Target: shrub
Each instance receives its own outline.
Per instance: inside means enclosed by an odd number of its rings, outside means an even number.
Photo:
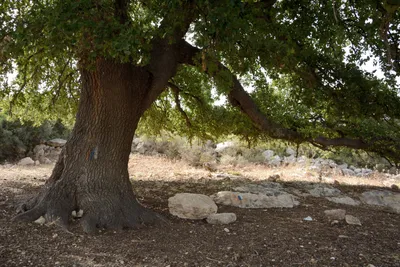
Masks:
[[[32,121],[27,121],[23,122],[19,120],[6,120],[3,115],[0,119],[0,162],[9,161],[15,161],[22,157],[26,156],[36,145],[53,138],[67,138],[70,133],[70,130],[62,124],[61,120],[54,122],[45,121],[40,125],[36,127]]]

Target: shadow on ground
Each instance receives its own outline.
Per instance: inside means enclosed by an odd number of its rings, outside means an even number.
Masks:
[[[71,221],[71,230],[74,234],[65,232],[53,225],[39,225],[31,223],[15,223],[10,220],[15,214],[16,204],[26,196],[37,192],[40,188],[28,182],[2,182],[0,190],[0,266],[367,266],[371,264],[375,266],[400,266],[400,214],[391,213],[384,209],[365,205],[351,206],[333,203],[321,197],[299,197],[300,205],[294,208],[254,209],[246,209],[224,206],[220,206],[218,212],[235,212],[238,219],[235,223],[227,225],[210,225],[203,221],[182,220],[169,215],[167,199],[177,193],[186,192],[210,195],[222,190],[231,190],[236,187],[251,183],[262,183],[266,181],[252,181],[245,179],[209,179],[203,178],[195,180],[173,181],[132,180],[133,185],[139,199],[144,205],[157,211],[168,219],[168,223],[127,231],[101,231],[96,235],[87,235],[82,232],[77,221]],[[324,210],[338,208],[344,209],[361,220],[362,226],[349,225],[344,222],[332,226],[324,214]],[[335,186],[348,196],[355,197],[366,190],[382,188],[339,185]],[[309,184],[296,182],[297,183],[282,183],[283,187],[301,187]],[[313,221],[303,221],[306,216],[312,217]]]

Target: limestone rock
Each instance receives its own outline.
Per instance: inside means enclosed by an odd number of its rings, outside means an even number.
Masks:
[[[218,214],[212,214],[207,217],[207,222],[210,224],[228,224],[236,221],[237,218],[235,213],[220,213]]]
[[[286,148],[285,153],[286,151],[286,154],[293,156],[297,153],[296,152],[294,149],[290,148]]]
[[[45,152],[45,147],[47,147],[43,144],[39,144],[41,145],[36,145],[33,150],[33,155],[35,160],[37,160],[42,156],[44,156]]]
[[[281,164],[282,160],[280,156],[276,155],[277,156],[274,156],[268,160],[268,164],[271,166],[279,166]]]
[[[346,211],[342,209],[334,209],[330,210],[325,210],[324,213],[330,220],[343,220],[345,219]]]
[[[190,219],[202,219],[206,218],[210,215],[216,213],[218,208],[214,202],[211,198],[205,195],[200,194],[184,193],[180,193],[168,199],[169,210],[171,214],[181,218]]]
[[[216,146],[215,151],[217,152],[221,152],[229,148],[234,147],[235,147],[235,143],[230,141],[225,141],[227,142],[218,143]]]
[[[291,155],[287,157],[284,157],[283,162],[286,164],[292,164],[296,163],[296,159],[295,155]]]
[[[263,194],[269,196],[274,196],[287,193],[283,191],[283,188],[281,184],[276,182],[265,182],[261,184],[247,184],[247,185],[234,188],[233,190],[241,192],[257,194]]]
[[[63,139],[57,138],[55,139],[54,139],[47,141],[47,143],[49,146],[56,147],[63,147],[66,143],[67,141]]]
[[[270,158],[274,156],[275,152],[271,150],[265,150],[262,154],[264,157],[266,161],[270,160]]]
[[[41,216],[36,220],[33,222],[41,225],[45,224],[46,221],[44,217],[42,216]]]
[[[360,205],[360,202],[353,199],[347,196],[344,196],[340,197],[327,197],[326,199],[330,201],[338,204],[342,204],[347,205],[356,206]]]
[[[357,225],[361,226],[362,225],[360,220],[356,217],[351,215],[345,215],[345,219],[346,223],[348,223],[350,225]]]
[[[293,195],[287,193],[274,196],[268,196],[260,193],[258,194],[237,192],[225,191],[221,191],[211,196],[217,204],[227,205],[232,206],[243,208],[292,208],[295,206],[299,205],[299,203]]]
[[[342,170],[347,169],[348,168],[348,164],[347,163],[343,163],[343,164],[337,166],[337,168],[338,168]]]
[[[18,162],[18,165],[23,166],[33,165],[36,163],[31,159],[33,158],[27,157],[26,157],[22,159]]]
[[[47,157],[43,156],[39,157],[39,160],[40,164],[51,164],[52,163]]]
[[[388,191],[370,190],[372,191],[367,191],[361,194],[360,199],[365,204],[378,206],[387,207],[391,209],[396,213],[400,213],[400,193],[396,193]]]
[[[341,193],[342,192],[338,189],[334,188],[330,186],[324,186],[317,184],[312,186],[311,187],[308,191],[312,196],[317,197],[330,197],[339,196]]]
[[[83,215],[83,211],[81,208],[77,213],[76,210],[73,210],[71,214],[73,218],[81,218]]]
[[[349,169],[342,169],[342,171],[343,175],[348,176],[355,176],[356,174],[353,170]]]

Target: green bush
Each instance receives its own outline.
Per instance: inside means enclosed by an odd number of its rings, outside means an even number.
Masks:
[[[60,120],[54,122],[46,121],[37,127],[32,121],[8,120],[3,116],[0,116],[0,162],[9,161],[15,161],[22,157],[26,156],[35,146],[47,140],[55,138],[68,138],[70,133],[70,129],[64,126]]]

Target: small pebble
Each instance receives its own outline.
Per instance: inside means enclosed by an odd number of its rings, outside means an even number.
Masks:
[[[231,231],[227,228],[224,228],[224,230],[227,234],[228,233]]]
[[[356,225],[360,226],[362,225],[360,220],[356,217],[351,215],[346,215],[345,218],[346,223],[348,223],[350,225]]]
[[[333,220],[331,223],[332,226],[340,224],[339,223],[339,221],[337,220]]]
[[[42,216],[41,216],[36,220],[33,222],[41,225],[45,224],[46,221],[44,217]]]

